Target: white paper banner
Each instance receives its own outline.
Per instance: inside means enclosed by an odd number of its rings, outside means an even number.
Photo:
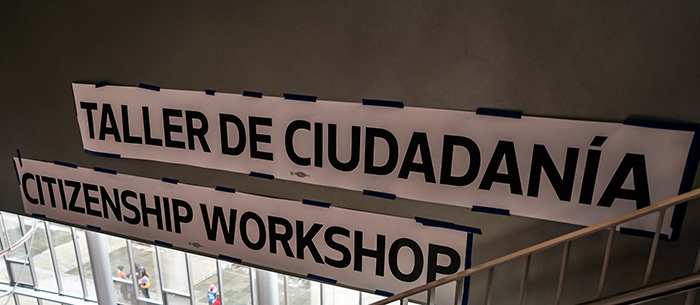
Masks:
[[[453,225],[455,230],[432,226],[429,220],[419,223],[414,220],[331,207],[315,206],[299,202],[249,195],[223,188],[218,190],[127,175],[97,168],[93,170],[15,158],[25,212],[34,216],[56,220],[153,242],[210,254],[228,260],[262,266],[319,280],[335,281],[339,284],[371,291],[375,290],[397,293],[464,269],[470,257],[470,228]],[[444,290],[449,293],[437,294],[443,304],[450,302],[454,290]]]
[[[411,199],[475,208],[479,210],[507,212],[517,215],[582,225],[592,225],[676,195],[681,188],[694,132],[607,123],[531,117],[514,118],[480,115],[470,112],[419,108],[396,108],[327,101],[312,102],[274,97],[254,97],[220,93],[213,95],[202,92],[175,90],[153,90],[131,87],[73,84],[77,115],[85,150],[129,158],[161,161],[243,173],[261,173],[282,179],[361,191],[368,190]],[[634,228],[654,231],[655,217],[647,217],[627,225]],[[667,213],[663,233],[671,234],[671,213]],[[687,177],[692,180],[697,166],[691,167]]]

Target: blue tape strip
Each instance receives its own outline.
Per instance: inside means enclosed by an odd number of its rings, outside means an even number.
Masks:
[[[96,167],[94,167],[94,171],[110,174],[116,175],[117,173],[117,171],[115,170],[108,169]]]
[[[35,218],[42,219],[46,219],[46,216],[44,214],[32,213],[32,215],[31,216]]]
[[[93,151],[86,149],[84,149],[85,152],[90,155],[101,157],[115,158],[119,160],[120,156],[119,154],[107,153]]]
[[[101,231],[101,228],[96,226],[90,225],[86,225],[87,229],[89,229],[97,231]]]
[[[19,177],[18,170],[16,166],[16,164],[13,160],[13,164],[15,171],[18,183],[18,185],[21,185],[21,182]]]
[[[19,149],[16,150],[17,152],[18,159],[20,163],[20,167],[23,167],[22,159]]]
[[[456,230],[471,233],[478,234],[482,234],[481,230],[477,228],[470,227],[443,221],[426,218],[416,216],[414,219],[418,222],[426,226],[438,227],[443,228]]]
[[[73,168],[77,169],[77,165],[65,162],[55,160],[54,163],[56,165],[58,165]]]
[[[214,96],[216,91],[214,90],[205,89],[205,93],[206,95],[210,95]]]
[[[99,88],[104,87],[106,86],[106,82],[100,82],[95,84],[95,88]]]
[[[263,93],[250,91],[244,91],[242,95],[248,97],[261,98],[263,97]]]
[[[164,182],[173,184],[177,184],[178,182],[178,180],[177,179],[173,179],[164,177],[161,180]]]
[[[308,273],[310,274],[307,274],[307,278],[314,279],[314,280],[326,282],[332,284],[336,284],[337,282],[337,280],[312,274]]]
[[[396,199],[396,195],[394,194],[387,193],[375,191],[367,190],[363,190],[363,195],[373,196],[376,197],[388,199],[392,200]]]
[[[472,254],[473,238],[473,234],[467,233],[467,243],[465,255],[465,270],[469,269],[472,265]],[[462,301],[462,305],[467,305],[468,303],[469,292],[470,284],[470,276],[464,278],[464,282]]]
[[[235,189],[221,186],[216,186],[215,189],[217,191],[227,192],[231,193],[235,193]]]
[[[361,105],[390,107],[403,109],[404,108],[404,104],[402,102],[394,101],[381,100],[367,99],[363,99]]]
[[[267,174],[256,172],[250,172],[249,176],[254,177],[262,178],[265,179],[272,180],[274,179],[274,175]]]
[[[303,101],[312,102],[316,102],[317,98],[316,96],[301,95],[295,94],[285,94],[287,93],[283,94],[283,95],[285,99]]]
[[[304,199],[302,201],[303,204],[320,207],[327,208],[328,208],[332,205],[329,203],[321,202],[312,200]]]
[[[649,231],[637,229],[620,227],[620,233],[626,235],[645,237],[650,238],[654,238],[655,233]],[[659,239],[665,241],[670,241],[669,236],[666,234],[660,234],[660,235]]]
[[[476,113],[478,115],[483,115],[494,116],[512,118],[520,119],[522,116],[522,112],[520,111],[504,110],[500,109],[486,108],[477,108]]]
[[[218,255],[219,259],[220,259],[236,263],[241,263],[242,261],[241,259],[221,254]]]
[[[374,292],[374,294],[383,296],[388,297],[390,297],[394,295],[394,293],[377,289]]]
[[[160,92],[160,87],[152,85],[141,83],[139,83],[138,87],[141,88]]]
[[[662,129],[686,131],[694,132],[694,134],[688,154],[679,189],[678,195],[692,190],[697,169],[700,162],[700,124],[690,123],[679,123],[658,121],[638,118],[628,118],[622,123],[625,125]],[[680,236],[681,230],[683,225],[683,221],[687,207],[687,202],[676,205],[672,217],[670,226],[672,230],[670,241],[676,241]]]
[[[165,242],[158,240],[154,240],[154,241],[156,245],[166,247],[171,248],[174,246],[170,243]]]
[[[478,212],[494,214],[501,215],[510,216],[510,211],[507,209],[494,208],[490,207],[476,206],[472,206],[472,211],[474,212]]]

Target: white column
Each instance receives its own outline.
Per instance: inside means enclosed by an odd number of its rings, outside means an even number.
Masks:
[[[279,303],[278,275],[277,273],[267,271],[259,269],[255,269],[257,284],[255,288],[257,291],[258,303],[255,305],[278,305]]]
[[[117,304],[116,293],[115,291],[111,273],[107,241],[104,235],[94,232],[86,230],[85,232],[88,249],[97,295],[98,304]]]

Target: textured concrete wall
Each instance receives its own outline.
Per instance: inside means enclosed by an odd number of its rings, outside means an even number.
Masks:
[[[99,166],[146,177],[174,177],[185,183],[213,186],[224,183],[246,193],[300,200],[309,194],[338,206],[408,217],[419,215],[482,228],[484,235],[475,237],[474,263],[478,264],[574,230],[576,226],[523,218],[470,213],[469,209],[400,199],[393,201],[363,197],[360,193],[282,181],[253,179],[244,175],[145,161],[104,159],[84,154],[74,113],[70,82],[104,82],[133,86],[141,82],[171,88],[239,93],[246,89],[274,96],[290,93],[316,95],[321,99],[358,102],[363,98],[398,100],[410,106],[465,110],[487,107],[520,110],[527,115],[619,122],[631,115],[700,124],[700,17],[700,1],[496,1],[372,1],[345,3],[325,1],[224,1],[213,3],[202,1],[86,1],[0,2],[0,161],[0,209],[22,213],[21,201],[10,159],[18,148],[25,157],[43,160],[63,160],[86,167]],[[570,275],[565,286],[565,304],[587,300],[595,294],[606,234],[599,234],[573,244]],[[689,208],[681,240],[662,244],[653,282],[689,273],[700,241],[700,207],[697,202]],[[616,241],[607,294],[641,284],[649,239],[625,236]],[[554,298],[562,249],[553,249],[534,257],[528,304],[546,304]],[[517,295],[520,265],[515,263],[496,270],[495,301],[512,301]],[[481,302],[484,275],[474,277],[472,302]]]

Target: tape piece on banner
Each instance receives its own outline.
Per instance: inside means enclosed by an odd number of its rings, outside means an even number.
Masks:
[[[256,177],[270,180],[274,180],[274,175],[267,174],[256,172],[252,172],[252,170],[249,174],[249,176],[254,177]]]
[[[383,296],[388,297],[390,297],[394,295],[394,293],[377,289],[374,292],[374,294]]]
[[[218,255],[219,259],[220,259],[235,263],[242,263],[242,260],[240,259],[225,255],[221,254]]]
[[[259,92],[248,91],[244,91],[242,94],[242,96],[258,98],[262,98],[263,97],[263,93]]]
[[[402,109],[404,108],[404,104],[402,102],[394,101],[381,100],[369,99],[363,99],[362,101],[362,105],[375,106],[398,108]]]
[[[21,182],[19,177],[18,170],[16,166],[16,164],[14,161],[13,164],[15,171],[18,183],[18,185],[21,185]]]
[[[477,108],[476,113],[478,115],[484,115],[502,117],[521,119],[522,115],[522,111],[517,111],[507,110],[488,108]]]
[[[227,192],[231,193],[235,193],[235,189],[221,186],[216,186],[215,189],[217,191]]]
[[[321,202],[312,200],[304,199],[302,201],[303,204],[320,207],[327,208],[328,208],[332,205],[329,203]]]
[[[287,93],[283,94],[284,98],[290,100],[306,101],[309,102],[316,102],[317,98],[316,96],[301,95],[295,94],[285,94]]]
[[[117,159],[121,158],[119,154],[108,153],[93,151],[86,149],[84,149],[85,152],[90,155],[101,157],[113,158]]]
[[[154,240],[155,244],[159,246],[167,247],[168,248],[172,248],[173,245],[170,243],[165,242],[157,240]]]
[[[214,90],[205,89],[205,93],[206,95],[210,95],[214,96],[216,91]]]
[[[472,211],[475,212],[488,213],[492,214],[510,216],[510,211],[507,209],[494,208],[490,207],[476,206],[472,206]]]
[[[332,279],[325,277],[320,276],[308,273],[307,276],[308,278],[313,279],[319,281],[321,281],[332,284],[336,284],[337,282],[337,280]]]
[[[178,180],[177,179],[173,179],[164,177],[161,180],[164,182],[173,184],[177,184],[178,182]]]
[[[35,218],[42,219],[46,219],[46,216],[43,214],[32,213],[32,215],[31,216]]]
[[[20,167],[24,167],[23,166],[21,155],[19,149],[15,150],[17,151],[17,155],[20,165]]]
[[[110,174],[117,175],[117,171],[115,170],[108,169],[96,167],[94,167],[94,171]]]
[[[651,238],[654,238],[655,234],[656,233],[644,230],[629,228],[620,227],[620,231],[619,229],[620,234],[635,236]],[[668,235],[666,234],[660,234],[659,240],[668,241],[670,240]]]
[[[438,227],[456,230],[471,233],[478,234],[482,234],[480,229],[456,224],[448,222],[415,216],[414,219],[418,222],[426,226]]]
[[[363,190],[363,195],[373,196],[376,197],[392,200],[396,199],[396,195],[394,194],[387,193],[375,191],[367,190]]]
[[[605,136],[595,136],[590,145],[594,147],[601,147],[607,139],[607,137]]]
[[[160,87],[152,85],[141,83],[139,83],[138,87],[141,88],[155,91],[159,92],[160,91]]]
[[[77,165],[70,163],[59,161],[54,160],[53,164],[58,165],[72,168],[77,169]]]
[[[106,82],[100,82],[95,84],[95,88],[99,88],[104,87],[106,86]]]
[[[101,227],[99,227],[91,225],[86,225],[86,228],[92,230],[97,231],[101,231]]]

